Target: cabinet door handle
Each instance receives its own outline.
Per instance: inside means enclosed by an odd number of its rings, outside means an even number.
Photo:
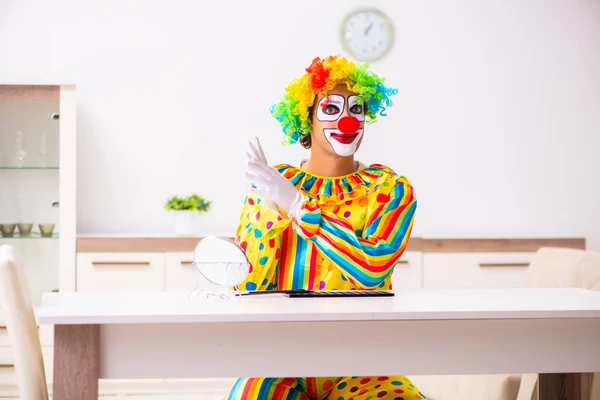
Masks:
[[[92,265],[102,266],[119,265],[150,265],[150,262],[146,261],[117,261],[113,262],[109,261],[94,261],[93,260]]]
[[[180,261],[181,265],[187,266],[191,266],[193,263],[193,261],[181,261],[181,263]]]
[[[517,262],[513,263],[479,263],[479,267],[528,267],[530,263],[520,262]]]
[[[397,264],[409,264],[409,261],[407,260],[401,260],[397,261]]]

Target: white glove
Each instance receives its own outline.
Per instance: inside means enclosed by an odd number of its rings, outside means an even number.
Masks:
[[[303,199],[303,197],[293,184],[280,174],[276,169],[269,166],[267,162],[257,137],[253,142],[248,142],[246,152],[246,171],[245,176],[255,187],[250,190],[267,203],[275,204],[285,211],[289,215],[295,218],[299,221],[299,216]]]
[[[254,137],[253,140],[247,140],[244,154],[246,161],[253,160],[257,160],[262,162],[268,165],[268,163],[261,146],[259,141],[257,137]]]

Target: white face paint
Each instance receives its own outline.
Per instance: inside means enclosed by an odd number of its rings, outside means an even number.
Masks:
[[[358,100],[358,96],[354,95],[348,97],[348,112],[350,116],[353,116],[357,118],[360,122],[364,122],[365,120],[364,104],[357,104]]]
[[[344,115],[347,102],[348,111],[347,115],[357,118],[361,122],[365,121],[364,105],[357,104],[358,96],[354,95],[349,96],[347,100],[343,95],[331,94],[327,97],[320,100],[317,106],[316,116],[319,121],[324,122],[327,128],[323,128],[323,132],[328,142],[336,154],[340,156],[350,156],[354,154],[363,135],[364,129],[360,129],[354,134],[345,134],[337,129],[337,121]]]
[[[345,100],[344,96],[332,94],[327,97],[324,97],[319,103],[317,107],[317,120],[325,122],[331,122],[336,121],[340,118],[343,113],[345,105]]]
[[[356,135],[351,136],[352,139],[344,139],[350,135],[342,134],[338,129],[324,129],[324,135],[336,154],[340,156],[348,156],[352,155],[356,152],[358,144],[363,136],[364,129],[361,128]]]

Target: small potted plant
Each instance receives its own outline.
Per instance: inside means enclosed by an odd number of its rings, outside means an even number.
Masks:
[[[197,194],[193,194],[189,196],[173,196],[167,199],[164,209],[174,214],[175,233],[180,236],[193,235],[198,233],[199,219],[202,213],[209,211],[212,202],[206,200]]]

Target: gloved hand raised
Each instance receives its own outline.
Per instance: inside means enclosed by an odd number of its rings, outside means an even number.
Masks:
[[[274,168],[269,166],[267,162],[257,137],[253,141],[248,142],[246,152],[246,169],[245,176],[255,187],[251,189],[261,200],[278,206],[289,215],[298,219],[303,197],[293,184],[284,177]]]

